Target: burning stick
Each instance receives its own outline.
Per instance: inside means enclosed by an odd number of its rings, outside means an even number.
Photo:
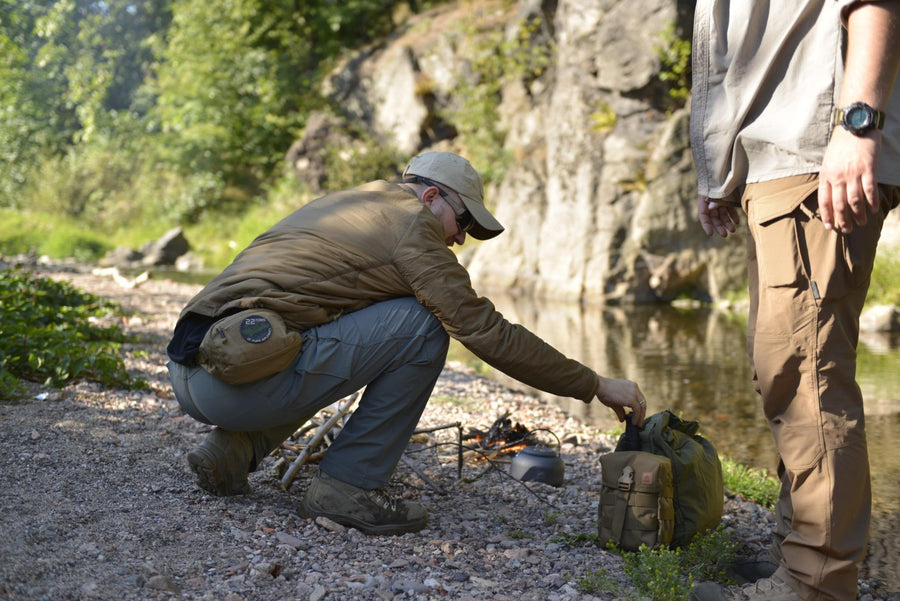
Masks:
[[[527,440],[531,434],[527,428],[518,423],[513,424],[508,412],[498,417],[486,433],[478,430],[472,430],[464,439],[474,441],[476,448],[470,449],[469,455],[476,454],[483,456],[491,455],[491,458],[496,458],[499,454],[507,455],[512,454],[527,446]]]

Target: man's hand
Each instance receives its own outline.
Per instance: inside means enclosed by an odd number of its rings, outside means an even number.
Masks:
[[[875,214],[879,209],[879,197],[876,174],[877,159],[880,148],[881,133],[877,131],[868,132],[865,136],[856,136],[840,127],[836,127],[827,148],[819,176],[818,201],[821,218],[826,229],[835,229],[844,234],[849,234],[855,225],[862,227],[867,223],[867,210]]]
[[[630,408],[637,419],[632,422],[639,427],[643,427],[646,411],[646,401],[637,384],[631,380],[605,378],[599,375],[598,389],[595,394],[599,401],[604,405],[614,410],[619,420],[624,422],[626,415],[626,408]]]
[[[721,205],[711,200],[704,196],[699,196],[698,201],[698,219],[705,233],[710,237],[714,232],[725,239],[729,233],[734,233],[739,222],[738,212],[734,207],[726,205]]]
[[[897,42],[897,32],[900,28],[900,0],[884,0],[880,2],[856,2],[846,8],[847,42],[845,65],[837,106],[844,107],[854,102],[864,102],[877,109],[885,110],[900,66],[900,46]],[[876,129],[858,137],[837,125],[826,148],[819,175],[820,179],[818,192],[819,212],[825,227],[847,234],[856,226],[864,226],[867,221],[867,211],[879,211],[879,198],[876,171],[882,133]]]

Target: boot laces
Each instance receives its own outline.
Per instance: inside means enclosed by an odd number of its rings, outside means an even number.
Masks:
[[[371,500],[383,508],[392,512],[398,512],[399,502],[386,493],[383,489],[375,489],[370,491],[368,495]]]

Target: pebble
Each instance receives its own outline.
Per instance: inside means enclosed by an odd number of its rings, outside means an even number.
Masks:
[[[319,601],[325,597],[326,591],[324,587],[320,584],[316,584],[311,592],[308,597],[309,601]]]
[[[281,543],[289,546],[295,549],[299,549],[304,543],[299,538],[288,533],[278,531],[275,535],[276,539]]]

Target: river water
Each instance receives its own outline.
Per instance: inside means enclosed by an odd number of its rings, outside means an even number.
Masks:
[[[681,310],[667,306],[585,309],[575,304],[554,304],[490,295],[491,300],[510,321],[521,323],[570,356],[590,366],[603,375],[632,379],[639,383],[647,399],[650,413],[669,409],[687,419],[701,422],[700,433],[713,442],[721,456],[774,473],[776,465],[774,445],[757,396],[751,386],[751,371],[745,348],[746,330],[745,310],[732,313],[706,309]],[[864,395],[873,489],[872,541],[863,571],[867,577],[882,579],[893,591],[900,591],[900,543],[895,533],[900,532],[900,449],[894,446],[900,441],[900,335],[862,335],[859,349],[858,380]],[[532,391],[561,405],[568,413],[605,431],[618,426],[613,412],[598,403],[586,404]],[[478,363],[471,355],[454,343],[451,356]],[[490,376],[518,389],[522,386],[495,371]]]

